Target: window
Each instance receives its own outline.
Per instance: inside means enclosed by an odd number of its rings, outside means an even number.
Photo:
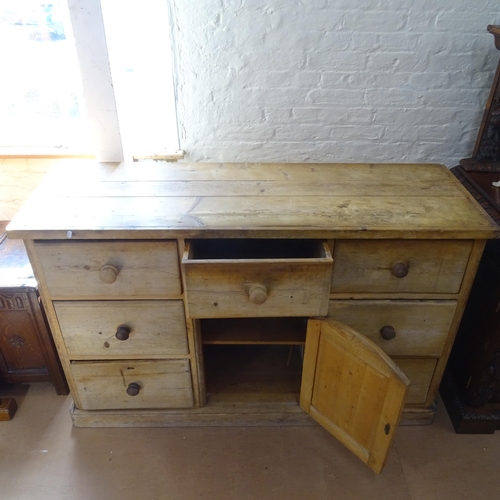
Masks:
[[[28,151],[37,148],[69,153],[94,152],[101,161],[117,161],[135,156],[169,155],[179,148],[171,67],[167,0],[146,0],[140,3],[132,0],[54,0],[0,0],[0,37],[4,48],[0,52],[0,61],[10,77],[0,80],[0,152],[13,148]]]
[[[167,0],[147,0],[140,2],[136,0],[101,0],[103,15],[121,133],[125,154],[161,155],[171,153],[179,148],[173,84],[169,34],[169,21]]]
[[[33,0],[0,0],[0,65],[3,69],[0,81],[0,147],[3,152],[23,150],[29,152],[39,148],[63,151],[79,152],[90,151],[90,135],[81,88],[79,70],[65,2],[44,3]]]

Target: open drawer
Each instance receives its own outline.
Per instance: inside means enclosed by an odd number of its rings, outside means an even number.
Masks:
[[[327,314],[332,268],[332,257],[327,243],[321,240],[281,239],[208,239],[188,241],[182,260],[183,270],[186,282],[186,291],[188,314],[190,318],[323,316]]]

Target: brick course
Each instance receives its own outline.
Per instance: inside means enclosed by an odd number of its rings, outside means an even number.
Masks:
[[[187,151],[187,160],[197,161],[438,162],[454,167],[460,158],[471,154],[499,55],[486,28],[487,24],[500,24],[499,0],[313,0],[309,1],[267,0],[205,0],[198,2],[172,0],[171,21],[181,147]]]

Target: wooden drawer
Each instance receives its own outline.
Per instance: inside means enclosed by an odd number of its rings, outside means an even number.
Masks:
[[[442,352],[456,308],[456,301],[378,300],[330,300],[328,315],[338,321],[348,325],[367,337],[390,356],[428,356],[439,357]]]
[[[183,305],[182,301],[135,301],[81,301],[53,302],[69,356],[133,357],[184,355],[189,354]]]
[[[407,404],[423,404],[427,398],[428,391],[435,369],[437,363],[437,359],[428,358],[416,359],[395,358],[394,360],[411,382],[408,391],[405,402]]]
[[[473,242],[469,240],[339,240],[335,242],[333,271],[331,293],[403,293],[454,294],[459,292],[472,247]]]
[[[329,288],[331,279],[332,257],[327,244],[319,240],[263,240],[193,240],[187,246],[182,263],[186,281],[186,292],[189,316],[193,318],[306,316],[327,315]]]
[[[47,286],[53,298],[122,298],[129,297],[160,298],[181,293],[177,248],[175,241],[97,241],[65,242],[56,241],[52,242],[35,242],[36,252],[43,269]]]
[[[100,409],[139,408],[184,408],[193,406],[193,394],[189,359],[156,361],[72,362],[71,367],[72,374],[83,409],[91,410]],[[135,388],[130,384],[138,384],[138,395],[130,395],[126,392]]]

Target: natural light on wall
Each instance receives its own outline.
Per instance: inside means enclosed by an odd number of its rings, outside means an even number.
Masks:
[[[32,154],[38,151],[72,154],[99,154],[97,143],[107,140],[106,135],[110,130],[100,130],[91,110],[113,108],[100,96],[87,92],[93,83],[98,95],[100,87],[89,65],[85,66],[77,56],[92,50],[95,57],[108,54],[112,78],[109,82],[118,117],[114,134],[121,138],[124,159],[129,159],[133,155],[167,155],[179,149],[171,65],[167,0],[101,0],[101,7],[98,0],[55,0],[48,2],[33,0],[0,0],[0,62],[4,76],[0,80],[0,155],[10,152]],[[83,28],[78,23],[89,22],[88,16],[79,15],[85,11],[86,15],[92,12],[91,25],[104,24],[103,45],[95,44],[91,49]]]

